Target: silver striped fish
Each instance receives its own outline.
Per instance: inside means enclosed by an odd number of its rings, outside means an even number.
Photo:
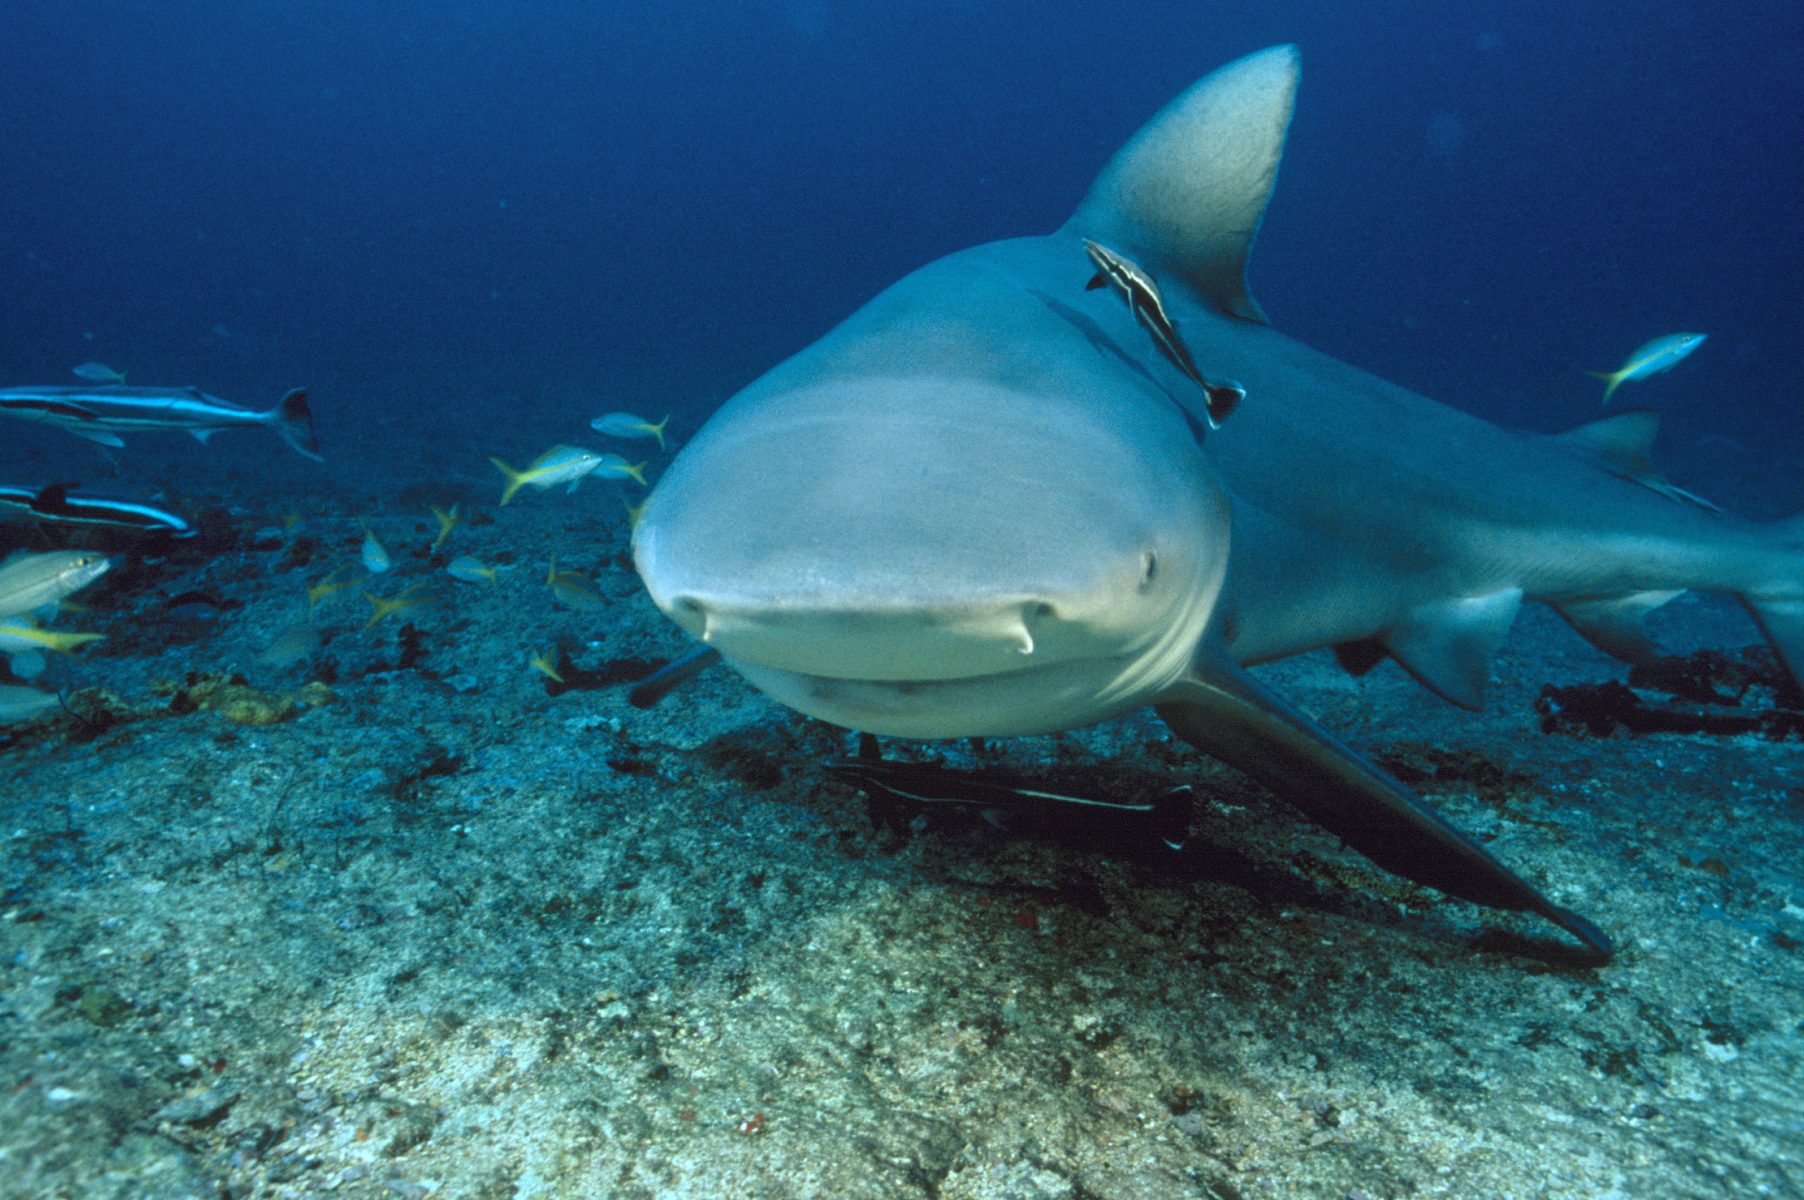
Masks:
[[[204,393],[197,388],[114,387],[17,387],[0,389],[0,414],[45,423],[103,445],[122,447],[120,434],[147,431],[186,431],[203,443],[221,428],[269,427],[301,455],[320,460],[305,388],[290,390],[272,410],[252,410]]]
[[[130,529],[148,533],[163,533],[175,538],[190,537],[196,532],[194,526],[178,513],[145,502],[72,493],[64,483],[37,490],[0,484],[0,519],[8,516],[45,523]]]

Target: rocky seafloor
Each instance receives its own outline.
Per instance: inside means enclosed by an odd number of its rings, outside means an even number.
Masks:
[[[540,495],[477,511],[433,556],[429,503],[451,495],[413,495],[361,514],[304,497],[293,512],[217,514],[192,545],[162,557],[125,556],[64,624],[107,635],[59,670],[68,711],[0,734],[0,1197],[878,1198],[900,1200],[1804,1196],[1804,743],[1738,609],[1688,595],[1655,616],[1667,646],[1731,651],[1620,692],[1542,693],[1627,677],[1544,611],[1526,613],[1501,656],[1485,713],[1450,710],[1387,665],[1357,681],[1315,655],[1263,671],[1304,708],[1418,786],[1450,819],[1621,945],[1607,968],[1576,967],[1544,925],[1471,907],[1382,873],[1230,771],[1175,742],[1149,712],[1062,736],[887,750],[1043,774],[1119,797],[1190,781],[1199,792],[1185,849],[929,814],[875,823],[861,793],[823,770],[850,735],[776,707],[718,666],[648,711],[631,707],[622,683],[685,648],[629,571],[625,514],[609,497]],[[396,558],[377,594],[429,579],[425,603],[376,622],[355,587],[322,600],[308,622],[305,588],[357,558],[362,514]],[[603,608],[569,610],[543,584],[549,554],[597,582]],[[1635,710],[1744,720],[1633,734]],[[500,565],[495,585],[452,581],[442,564],[457,553]],[[568,688],[527,665],[557,647]]]

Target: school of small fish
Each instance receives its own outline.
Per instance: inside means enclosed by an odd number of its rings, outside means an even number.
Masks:
[[[318,458],[305,392],[292,391],[278,407],[259,414],[191,389],[127,387],[125,373],[93,360],[73,369],[87,387],[0,387],[0,413],[38,422],[105,446],[122,447],[121,432],[185,431],[203,442],[220,429],[251,425],[271,428],[297,451]],[[104,635],[52,627],[69,598],[99,578],[114,561],[99,550],[69,549],[13,553],[0,563],[0,724],[28,724],[59,709],[60,694],[32,684],[45,675],[54,656],[69,656]],[[196,535],[196,525],[173,507],[141,499],[92,495],[60,483],[37,487],[0,483],[0,521],[27,523],[77,539],[97,531],[128,542],[133,552]],[[304,613],[279,632],[256,658],[261,665],[280,668],[308,659],[327,638],[315,615],[341,593],[357,587],[369,607],[365,631],[390,617],[434,602],[431,579],[418,579],[385,590],[374,583],[395,569],[396,558],[366,519],[354,563],[341,563],[306,585]],[[500,458],[490,459],[505,479],[497,507],[507,505],[521,489],[574,491],[587,476],[646,484],[647,461],[631,462],[620,454],[561,444],[544,451],[519,471]],[[430,509],[437,528],[425,554],[458,583],[497,586],[504,568],[461,553],[447,560],[440,554],[467,516],[462,503]],[[558,566],[551,559],[544,584],[553,602],[579,612],[597,611],[609,602],[595,581],[578,571]],[[655,423],[632,413],[612,412],[589,422],[594,432],[619,440],[653,440],[666,451],[669,416]],[[532,655],[530,667],[557,681],[553,655]],[[270,533],[291,535],[300,521],[297,513]],[[637,508],[628,501],[625,511],[636,520]]]

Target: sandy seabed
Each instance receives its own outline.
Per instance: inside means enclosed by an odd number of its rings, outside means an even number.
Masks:
[[[1526,613],[1500,659],[1488,709],[1476,717],[1441,705],[1388,665],[1358,681],[1313,655],[1261,672],[1318,719],[1415,782],[1442,812],[1556,899],[1603,924],[1622,948],[1602,970],[1567,965],[1555,930],[1453,901],[1380,872],[1238,776],[1173,741],[1149,712],[1058,737],[890,750],[1048,773],[1114,796],[1194,782],[1197,812],[1185,851],[941,818],[875,826],[860,794],[821,769],[849,735],[778,708],[717,667],[651,710],[633,709],[615,678],[685,648],[629,571],[624,512],[532,495],[459,526],[435,558],[424,504],[369,520],[397,563],[367,588],[386,597],[426,580],[425,603],[362,629],[372,607],[349,587],[306,616],[305,586],[357,559],[359,522],[321,499],[290,525],[244,514],[162,561],[124,561],[64,624],[107,634],[63,671],[73,713],[0,732],[0,1197],[876,1198],[906,1200],[1800,1196],[1804,1185],[1804,743],[1752,734],[1578,737],[1541,731],[1540,688],[1623,676],[1544,611]],[[1657,615],[1658,633],[1678,650],[1748,645],[1755,631],[1730,605],[1687,596]],[[596,581],[605,607],[572,612],[544,586],[546,555]],[[454,582],[442,562],[464,553],[501,566],[495,585]],[[570,655],[567,690],[527,665],[557,645]],[[291,662],[265,653],[287,631]]]

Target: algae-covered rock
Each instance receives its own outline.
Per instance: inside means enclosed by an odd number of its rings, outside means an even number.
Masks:
[[[299,701],[309,707],[318,707],[333,703],[337,700],[336,695],[326,683],[315,679],[302,686],[296,694]]]
[[[315,681],[292,693],[278,693],[252,687],[241,675],[221,673],[190,673],[180,685],[165,681],[152,685],[152,692],[169,697],[168,711],[177,715],[210,710],[231,723],[243,725],[270,725],[290,719],[309,707],[330,702],[336,698],[326,685]]]

